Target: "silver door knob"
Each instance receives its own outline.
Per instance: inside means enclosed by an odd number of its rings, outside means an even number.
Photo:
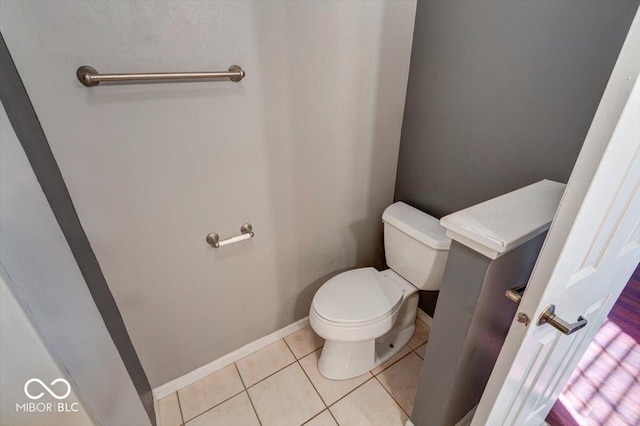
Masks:
[[[572,323],[568,323],[555,315],[555,305],[550,305],[541,315],[538,321],[537,325],[540,326],[548,323],[549,324],[566,335],[569,335],[583,328],[587,325],[588,321],[580,315],[576,322]]]

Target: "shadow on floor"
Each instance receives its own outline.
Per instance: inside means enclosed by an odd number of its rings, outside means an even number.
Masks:
[[[546,419],[550,426],[596,425],[640,425],[640,349],[640,264],[635,271],[571,377],[568,383]]]

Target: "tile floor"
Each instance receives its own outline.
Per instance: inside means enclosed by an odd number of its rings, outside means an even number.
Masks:
[[[164,398],[159,401],[161,426],[253,426],[284,426],[367,425],[403,426],[411,413],[424,352],[430,329],[424,322],[416,319],[416,331],[409,344],[390,360],[370,372],[349,380],[335,381],[325,379],[316,369],[323,342],[308,326]]]

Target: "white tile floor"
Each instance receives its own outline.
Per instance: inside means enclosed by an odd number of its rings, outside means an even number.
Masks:
[[[333,381],[325,378],[317,371],[317,362],[323,342],[308,326],[164,398],[159,401],[161,426],[254,426],[282,426],[367,425],[403,426],[412,410],[424,352],[430,329],[421,320],[416,320],[416,331],[409,344],[390,360],[370,372],[349,380]]]

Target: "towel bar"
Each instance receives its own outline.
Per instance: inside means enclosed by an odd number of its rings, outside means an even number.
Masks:
[[[118,74],[100,74],[92,67],[85,65],[78,68],[76,74],[79,81],[84,85],[88,87],[96,86],[101,82],[123,82],[134,81],[151,82],[170,81],[175,80],[179,81],[192,80],[206,80],[227,78],[234,82],[239,82],[244,78],[245,73],[240,66],[236,65],[229,67],[228,71],[212,72],[193,72],[171,73],[140,73]]]

